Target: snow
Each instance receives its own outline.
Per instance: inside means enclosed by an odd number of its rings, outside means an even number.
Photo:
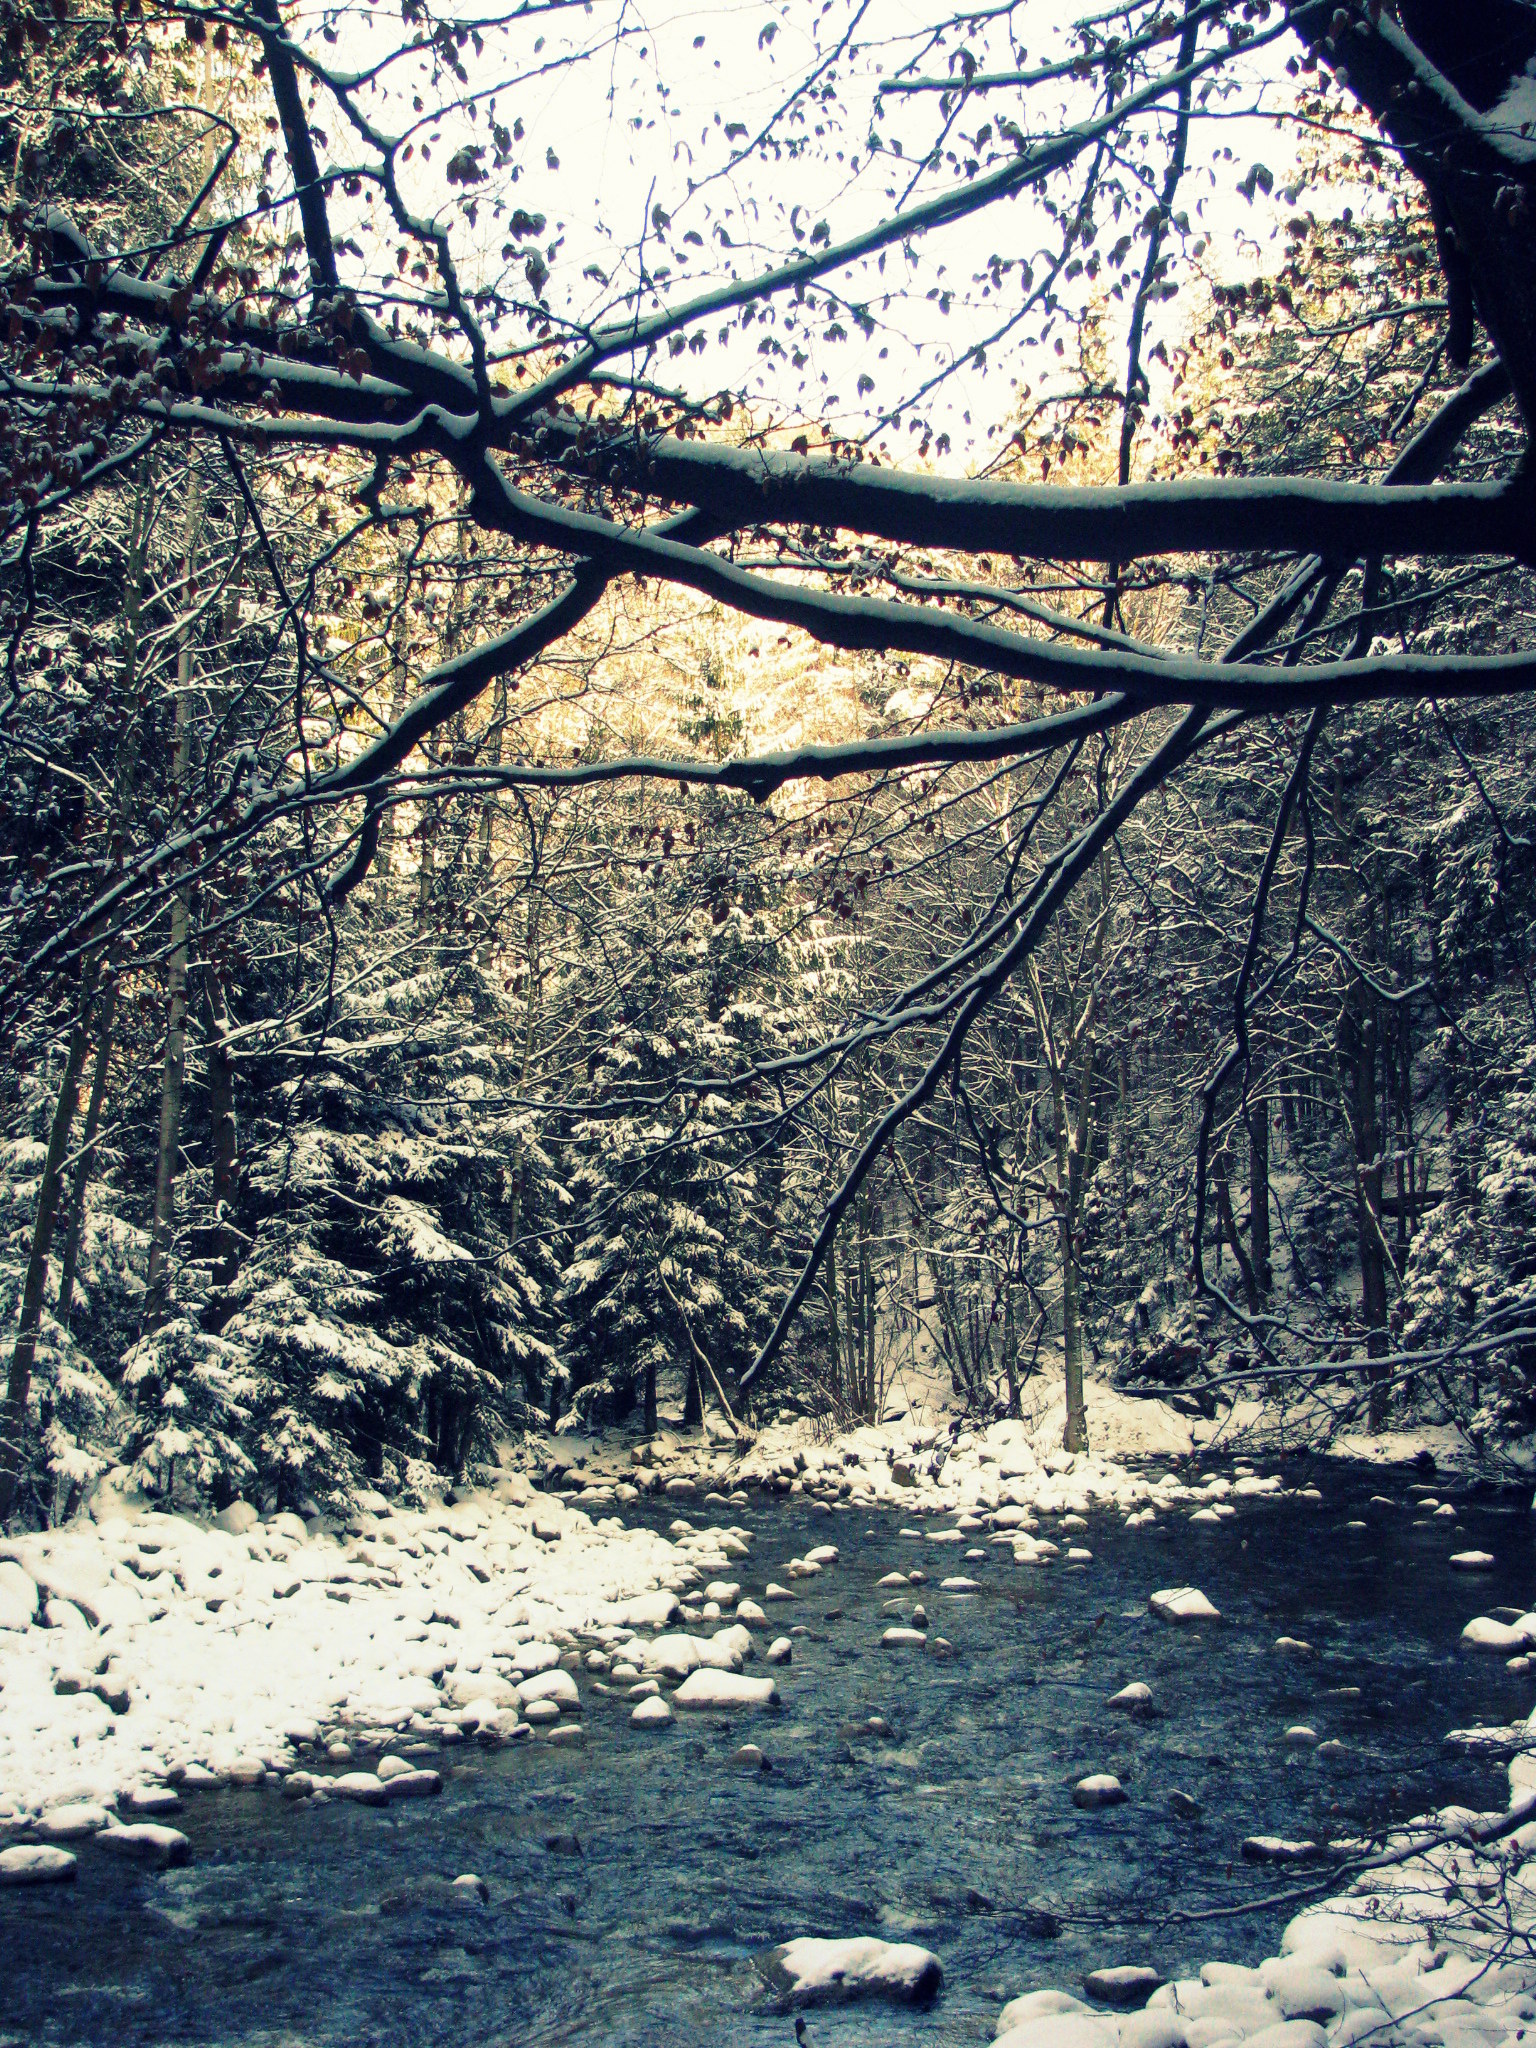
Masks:
[[[912,2004],[925,2003],[934,1998],[942,1982],[942,1967],[936,1954],[914,1944],[892,1943],[872,1937],[841,1939],[802,1937],[772,1950],[758,1963],[761,1972],[787,2005],[794,2007],[824,2005],[862,1997],[875,1997]]]
[[[451,1729],[506,1740],[541,1702],[568,1714],[581,1704],[576,1677],[560,1667],[561,1645],[588,1631],[642,1658],[634,1630],[664,1624],[677,1610],[676,1585],[721,1567],[723,1531],[698,1530],[676,1540],[589,1514],[519,1483],[445,1507],[355,1517],[349,1533],[320,1527],[296,1540],[294,1517],[259,1519],[238,1530],[141,1508],[115,1491],[102,1497],[102,1518],[4,1543],[0,1590],[7,1611],[5,1688],[0,1697],[0,1824],[96,1825],[132,1811],[134,1794],[200,1771],[248,1781],[287,1774],[329,1734],[373,1741],[405,1729],[440,1740]],[[747,1629],[735,1625],[704,1641],[701,1654],[739,1663],[752,1649]],[[158,1836],[108,1827],[122,1853],[166,1854]],[[384,1784],[368,1772],[356,1795],[384,1797]],[[45,1602],[58,1626],[35,1619]]]

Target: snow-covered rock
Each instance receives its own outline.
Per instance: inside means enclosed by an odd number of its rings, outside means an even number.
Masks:
[[[675,1705],[690,1708],[767,1706],[779,1703],[779,1694],[776,1682],[767,1678],[755,1678],[733,1671],[701,1668],[694,1671],[677,1690],[673,1697]]]
[[[936,1954],[913,1944],[890,1943],[870,1936],[843,1940],[803,1937],[766,1952],[756,1960],[759,1972],[780,2001],[788,2007],[811,2007],[872,1998],[912,2005],[930,2004],[941,1988],[944,1972]]]

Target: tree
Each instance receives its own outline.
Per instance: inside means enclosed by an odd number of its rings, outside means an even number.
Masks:
[[[1209,771],[1218,788],[1252,735],[1281,732],[1291,765],[1246,901],[1222,900],[1239,963],[1202,1100],[1190,1255],[1201,1294],[1213,1143],[1255,1100],[1247,1017],[1322,731],[1411,703],[1524,700],[1536,673],[1524,641],[1475,650],[1424,641],[1464,576],[1520,578],[1529,552],[1530,485],[1516,453],[1482,475],[1460,453],[1470,429],[1513,399],[1518,448],[1536,423],[1536,255],[1527,153],[1505,104],[1532,46],[1528,10],[1500,0],[1471,23],[1438,0],[1381,8],[1204,0],[1071,24],[1041,0],[1023,50],[1016,13],[873,31],[856,8],[825,20],[759,131],[709,127],[690,172],[667,158],[638,233],[578,252],[576,186],[515,85],[535,35],[556,35],[539,68],[576,90],[599,50],[627,77],[634,29],[625,12],[355,28],[356,52],[300,36],[275,7],[145,9],[141,24],[53,23],[38,59],[78,79],[93,135],[159,128],[188,188],[96,204],[72,144],[22,134],[3,375],[8,803],[47,798],[45,846],[13,831],[3,856],[6,1018],[63,1015],[90,962],[125,952],[167,980],[151,1309],[158,1316],[179,1159],[182,1031],[229,999],[209,952],[282,911],[292,1023],[323,1047],[336,963],[407,834],[419,932],[494,928],[505,904],[476,883],[487,806],[657,778],[795,808],[830,784],[847,822],[834,866],[850,882],[875,844],[872,801],[915,775],[975,779],[1111,738],[1126,750],[1119,780],[1019,887],[882,998],[788,1053],[713,1039],[694,1073],[634,1068],[639,1088],[738,1106],[797,1074],[777,1116],[782,1137],[851,1059],[900,1048],[744,1386],[780,1347],[877,1163],[963,1069],[993,1006],[1036,973],[1056,918],[1101,879],[1146,805]],[[1308,203],[1308,166],[1225,168],[1225,141],[1258,104],[1331,139],[1320,170],[1364,210],[1429,224],[1444,282],[1388,264],[1361,288],[1404,287],[1392,318],[1444,338],[1388,433],[1335,435],[1304,475],[1184,410],[1177,294],[1213,290],[1208,198],[1272,222]],[[594,735],[590,647],[619,619],[628,578],[849,655],[935,676],[927,707],[878,715],[842,741],[723,751],[708,738],[628,758]],[[174,454],[220,515],[220,542],[161,588],[156,699],[128,710],[135,802],[91,732],[119,673],[70,636],[71,538],[96,519],[131,529],[136,478]],[[1389,1195],[1375,1184],[1383,1039],[1364,959],[1339,1040],[1353,1125],[1359,1239],[1369,1264]],[[963,475],[948,474],[947,394],[984,375],[997,389]],[[1254,281],[1222,344],[1258,360],[1294,286]],[[120,104],[133,36],[168,65],[147,107]],[[207,55],[200,117],[173,91],[182,38]],[[234,649],[193,576],[242,590]],[[544,1108],[579,1124],[595,1106],[565,1073]],[[1261,1306],[1261,1205],[1251,1202],[1246,1257]],[[765,19],[758,63],[773,70],[778,21]],[[1362,376],[1353,415],[1375,418]]]

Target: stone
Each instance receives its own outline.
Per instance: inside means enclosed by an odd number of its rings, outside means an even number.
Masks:
[[[757,1772],[765,1767],[764,1755],[759,1746],[748,1743],[740,1746],[733,1752],[730,1760],[733,1766],[741,1770]]]
[[[1122,1965],[1099,1968],[1090,1972],[1083,1978],[1084,1988],[1090,1998],[1106,2004],[1127,2007],[1141,2007],[1163,1981],[1159,1972],[1149,1966],[1139,1965]]]
[[[249,1788],[261,1785],[269,1773],[263,1760],[253,1758],[240,1758],[228,1766],[225,1779],[231,1785]]]
[[[766,1603],[770,1603],[792,1601],[797,1597],[790,1589],[771,1581],[766,1585],[764,1597]]]
[[[1074,1805],[1086,1810],[1098,1810],[1123,1803],[1129,1797],[1118,1778],[1108,1773],[1097,1773],[1085,1777],[1074,1786],[1072,1796]]]
[[[294,1801],[311,1796],[315,1788],[316,1780],[309,1772],[296,1771],[288,1774],[284,1779],[281,1786],[282,1796],[286,1799]]]
[[[903,1626],[893,1626],[885,1630],[881,1637],[881,1647],[925,1646],[927,1641],[926,1630]]]
[[[1452,1568],[1465,1572],[1480,1572],[1494,1569],[1495,1561],[1493,1554],[1480,1550],[1470,1550],[1453,1554],[1449,1561]]]
[[[368,1805],[381,1806],[386,1803],[388,1795],[386,1786],[374,1772],[354,1771],[320,1781],[323,1790],[330,1796]]]
[[[156,1823],[139,1823],[134,1825],[109,1827],[94,1838],[100,1845],[115,1854],[158,1868],[174,1867],[188,1863],[190,1856],[189,1839],[176,1829]]]
[[[150,1815],[172,1811],[180,1807],[181,1802],[178,1793],[168,1786],[136,1786],[128,1793],[125,1803],[128,1808],[137,1814]]]
[[[1068,1563],[1089,1563],[1093,1561],[1093,1554],[1091,1550],[1081,1546],[1073,1546],[1068,1549],[1066,1555]]]
[[[585,1738],[584,1729],[578,1724],[567,1724],[550,1730],[543,1739],[547,1745],[562,1747],[583,1745]]]
[[[1149,1610],[1163,1620],[1180,1623],[1220,1619],[1219,1612],[1209,1600],[1195,1587],[1183,1587],[1155,1592],[1149,1598]]]
[[[776,1684],[772,1679],[751,1677],[735,1672],[701,1667],[692,1673],[674,1693],[674,1705],[687,1708],[777,1706],[780,1696]]]
[[[980,1591],[979,1582],[965,1576],[950,1576],[941,1581],[941,1590],[952,1593],[968,1593]]]
[[[467,1902],[488,1903],[490,1896],[489,1886],[483,1878],[474,1873],[463,1873],[453,1879],[451,1889]]]
[[[393,1778],[411,1773],[413,1767],[404,1757],[390,1754],[380,1758],[377,1768],[377,1776],[386,1784]]]
[[[518,1683],[517,1692],[525,1710],[531,1702],[552,1701],[559,1709],[573,1711],[579,1709],[579,1692],[575,1681],[569,1671],[556,1669],[541,1672]]]
[[[1167,1802],[1169,1810],[1176,1818],[1190,1820],[1199,1818],[1203,1811],[1202,1803],[1195,1797],[1179,1789],[1172,1789],[1168,1795]]]
[[[1276,1639],[1274,1646],[1275,1650],[1282,1654],[1301,1656],[1311,1656],[1315,1654],[1312,1645],[1304,1640],[1290,1636],[1282,1636]]]
[[[84,1838],[95,1834],[109,1825],[111,1817],[105,1807],[91,1802],[78,1801],[45,1810],[36,1823],[34,1831],[46,1841],[56,1843]]]
[[[872,1998],[912,2006],[931,2005],[943,1983],[943,1969],[937,1955],[914,1944],[892,1943],[866,1936],[843,1940],[804,1937],[776,1947],[754,1959],[760,1975],[785,2008],[815,2007]]]
[[[0,1886],[20,1886],[73,1880],[77,1873],[77,1860],[73,1853],[55,1846],[45,1845],[16,1845],[0,1851]]]
[[[1145,1712],[1152,1704],[1151,1688],[1143,1682],[1131,1682],[1110,1698],[1107,1704],[1112,1709],[1132,1713]]]
[[[261,1521],[258,1511],[250,1503],[238,1499],[213,1517],[213,1527],[235,1536],[244,1535]]]
[[[522,1708],[523,1715],[529,1724],[535,1726],[557,1723],[561,1717],[560,1705],[554,1699],[534,1699]]]
[[[436,1796],[443,1791],[443,1780],[439,1772],[433,1769],[417,1768],[398,1773],[383,1781],[387,1800],[391,1803],[404,1800]]]
[[[773,1642],[767,1651],[765,1660],[768,1664],[776,1666],[790,1663],[792,1656],[792,1643],[788,1637],[780,1637]]]
[[[1240,1852],[1246,1861],[1265,1863],[1299,1863],[1319,1860],[1327,1852],[1322,1846],[1312,1840],[1293,1840],[1270,1836],[1256,1836],[1243,1839]]]
[[[641,1727],[659,1727],[669,1725],[673,1720],[672,1707],[660,1696],[642,1699],[633,1709],[630,1717],[633,1725]]]
[[[736,1616],[738,1621],[744,1624],[765,1624],[767,1618],[763,1607],[758,1603],[750,1599],[744,1599],[736,1604]]]
[[[1311,1750],[1318,1746],[1319,1738],[1315,1730],[1309,1726],[1302,1724],[1296,1724],[1284,1730],[1283,1741],[1286,1748],[1297,1750]]]

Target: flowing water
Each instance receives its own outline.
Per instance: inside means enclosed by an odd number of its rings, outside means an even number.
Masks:
[[[801,1625],[777,1712],[683,1715],[663,1731],[632,1729],[627,1697],[601,1698],[583,1674],[585,1746],[445,1751],[443,1797],[389,1808],[291,1808],[269,1790],[188,1795],[178,1822],[192,1839],[191,1867],[159,1875],[135,1873],[83,1843],[75,1885],[0,1893],[0,2042],[115,2044],[224,2043],[449,2048],[577,2042],[596,2048],[789,2048],[793,2022],[764,2005],[752,1954],[803,1933],[915,1939],[941,1955],[946,1989],[927,2014],[871,2005],[810,2014],[813,2044],[985,2043],[1002,1999],[1042,1983],[1074,1987],[1092,1965],[1148,1960],[1167,1973],[1214,1955],[1252,1961],[1273,1950],[1292,1903],[1260,1903],[1316,1878],[1242,1863],[1243,1836],[1323,1837],[1380,1826],[1449,1800],[1501,1807],[1503,1770],[1446,1754],[1449,1727],[1522,1718],[1532,1707],[1532,1681],[1456,1646],[1470,1614],[1531,1603],[1533,1537],[1524,1496],[1460,1494],[1458,1522],[1416,1516],[1406,1478],[1317,1465],[1324,1501],[1251,1502],[1222,1526],[1125,1531],[1110,1513],[1090,1520],[1091,1566],[1034,1568],[901,1534],[899,1517],[812,1513],[778,1500],[717,1513],[756,1532],[748,1591],[814,1543],[837,1542],[842,1559],[769,1622]],[[880,1648],[889,1570],[926,1570],[918,1592],[953,1658]],[[1148,1593],[1188,1582],[1205,1590],[1223,1619],[1194,1630],[1149,1618]],[[1130,1800],[1100,1814],[1075,1809],[1072,1784],[1098,1769],[1117,1773]],[[1142,1723],[1106,1710],[1107,1697],[1132,1679],[1150,1684],[1160,1715]],[[1347,1746],[1344,1760],[1285,1750],[1282,1731],[1300,1721]],[[1451,1551],[1491,1550],[1497,1568],[1473,1578],[1449,1568]],[[466,1870],[487,1880],[490,1903],[466,1904],[445,1883]],[[772,1768],[744,1775],[730,1755],[747,1738],[761,1743]],[[982,1583],[974,1597],[940,1593],[939,1579],[962,1570]],[[1202,1802],[1195,1822],[1169,1813],[1173,1788]],[[1279,1635],[1305,1637],[1314,1658],[1277,1655]],[[1201,1921],[1178,1917],[1236,1905],[1240,1914]]]

